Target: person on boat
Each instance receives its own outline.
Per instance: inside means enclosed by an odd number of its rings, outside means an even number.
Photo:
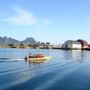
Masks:
[[[41,58],[43,58],[45,56],[42,54],[37,55]]]
[[[45,56],[42,54],[37,54],[36,53],[35,58],[43,58]]]
[[[32,58],[34,56],[30,53],[28,58]]]
[[[29,57],[30,58],[43,58],[45,56],[42,54],[38,54],[32,55],[30,52]]]

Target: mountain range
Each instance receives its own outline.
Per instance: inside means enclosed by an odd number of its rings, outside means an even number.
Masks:
[[[15,44],[22,44],[20,43],[25,44],[35,44],[37,42],[33,37],[29,37],[24,40],[20,41],[10,37],[5,37],[7,36],[3,37],[0,37],[0,45]]]

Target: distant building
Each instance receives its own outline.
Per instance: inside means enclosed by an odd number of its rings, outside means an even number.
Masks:
[[[62,45],[60,44],[58,45],[52,45],[52,48],[55,49],[61,49],[62,47]]]
[[[88,48],[88,44],[87,41],[80,39],[76,40],[81,43],[82,47],[82,49],[87,49]]]
[[[81,43],[77,41],[69,40],[68,40],[63,44],[62,48],[65,49],[81,49],[82,47]]]

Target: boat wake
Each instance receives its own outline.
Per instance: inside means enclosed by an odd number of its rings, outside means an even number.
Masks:
[[[13,62],[24,61],[26,59],[22,58],[0,58],[0,62]]]

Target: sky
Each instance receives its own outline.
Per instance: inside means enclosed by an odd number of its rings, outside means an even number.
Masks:
[[[36,39],[34,40],[40,41],[49,42],[53,44],[58,44],[63,43],[67,40],[72,40],[83,39],[90,43],[90,5],[90,0],[0,0],[0,36],[3,37],[5,36],[14,38],[19,40],[23,40],[28,37],[33,37]]]

